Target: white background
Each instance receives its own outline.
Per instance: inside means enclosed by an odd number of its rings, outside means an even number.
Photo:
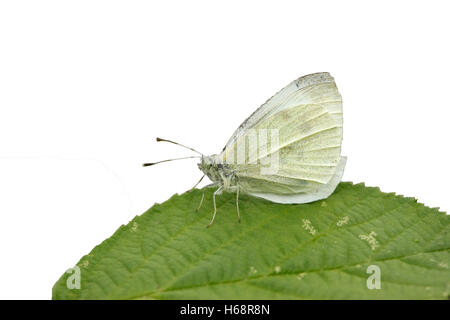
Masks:
[[[313,72],[328,71],[334,76],[344,100],[344,131],[343,154],[349,157],[343,181],[363,182],[386,191],[412,196],[429,206],[450,210],[448,183],[450,179],[449,162],[450,21],[445,1],[210,1],[1,1],[0,9],[0,298],[51,298],[51,287],[64,272],[120,226],[153,205],[189,188],[201,177],[194,160],[166,163],[158,167],[142,168],[141,163],[192,154],[186,150],[154,141],[157,135],[192,146],[206,154],[219,152],[238,125],[265,100],[297,77]]]

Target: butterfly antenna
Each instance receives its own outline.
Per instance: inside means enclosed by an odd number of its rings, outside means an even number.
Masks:
[[[202,158],[198,156],[188,156],[190,157],[185,157],[169,159],[155,162],[150,163],[146,163],[142,164],[143,167],[152,166],[160,163],[172,161],[177,160],[187,159],[194,158]]]
[[[199,154],[203,156],[203,154],[192,148],[176,142],[170,140],[164,139],[157,137],[156,140],[158,142],[167,142],[183,147]]]

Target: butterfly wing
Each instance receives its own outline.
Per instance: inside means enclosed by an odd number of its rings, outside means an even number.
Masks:
[[[307,181],[303,183],[296,180],[285,180],[284,183],[277,183],[277,188],[274,190],[267,186],[262,187],[258,187],[259,182],[256,180],[252,181],[247,177],[242,179],[240,184],[244,185],[243,189],[252,190],[259,190],[255,192],[247,191],[251,195],[269,200],[270,201],[278,203],[307,203],[327,198],[332,194],[341,180],[344,170],[346,162],[346,157],[341,157],[341,158],[332,177],[329,182],[325,184]]]
[[[220,155],[220,160],[232,166],[240,188],[247,193],[275,202],[286,203],[304,203],[326,198],[332,193],[341,179],[345,165],[345,158],[341,157],[342,127],[342,100],[332,77],[327,73],[318,73],[299,78],[280,91],[252,114],[235,132]],[[277,134],[276,144],[270,139],[261,139],[261,134],[274,130]],[[276,157],[276,170],[271,172],[262,169],[264,164],[270,163]],[[239,153],[244,154],[245,160],[237,161]],[[256,144],[258,148],[251,148]]]

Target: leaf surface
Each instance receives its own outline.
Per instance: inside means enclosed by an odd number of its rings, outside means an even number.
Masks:
[[[212,214],[212,189],[207,188],[203,206],[199,212],[195,211],[202,194],[201,190],[174,196],[162,204],[157,204],[143,214],[134,218],[128,225],[122,226],[108,239],[96,247],[79,261],[81,289],[69,289],[67,283],[71,274],[65,272],[53,287],[53,299],[448,299],[450,284],[450,216],[421,204],[414,199],[380,192],[379,188],[370,188],[360,184],[342,183],[328,199],[308,204],[290,205],[277,204],[242,194],[239,200],[242,221],[237,222],[234,194],[225,193],[217,197],[218,212],[212,228],[206,228]],[[380,272],[380,289],[369,289],[367,283],[372,274],[374,265]]]

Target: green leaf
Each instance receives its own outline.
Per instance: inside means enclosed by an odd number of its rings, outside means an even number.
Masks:
[[[244,195],[239,200],[242,222],[237,222],[234,194],[225,193],[217,197],[218,212],[212,228],[206,228],[212,214],[212,189],[207,188],[203,206],[199,213],[195,211],[201,197],[201,190],[174,196],[164,203],[155,205],[141,216],[137,216],[126,226],[121,226],[114,235],[96,247],[79,261],[81,289],[69,289],[67,283],[72,275],[66,272],[53,287],[53,299],[448,299],[450,286],[450,216],[420,204],[414,199],[380,192],[378,188],[368,188],[361,184],[341,183],[333,195],[326,200],[300,205],[283,205]],[[367,280],[372,274],[366,271],[371,264],[379,267],[381,289],[368,289]]]

